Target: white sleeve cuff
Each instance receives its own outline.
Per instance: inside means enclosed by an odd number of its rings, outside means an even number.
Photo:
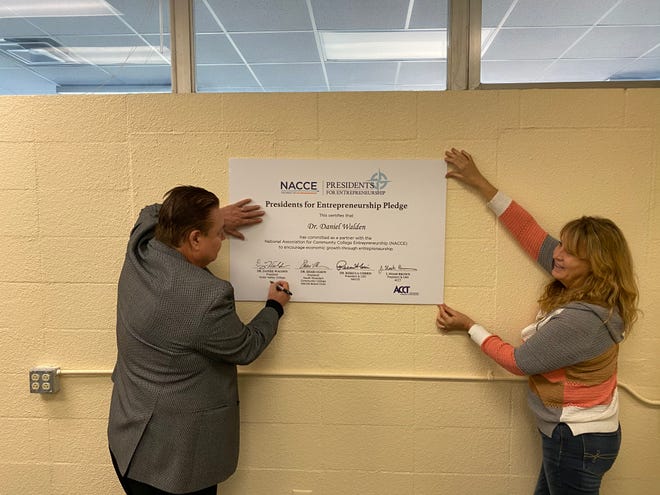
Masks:
[[[473,324],[469,329],[468,333],[471,338],[477,345],[481,346],[486,339],[492,335],[492,334],[483,327],[477,324]]]
[[[494,197],[486,204],[498,217],[503,214],[506,209],[508,208],[512,201],[512,199],[505,194],[498,190]]]

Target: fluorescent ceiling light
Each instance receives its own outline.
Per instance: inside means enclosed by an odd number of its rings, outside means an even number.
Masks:
[[[446,30],[437,30],[435,31],[404,31],[382,32],[339,32],[321,31],[320,34],[325,60],[332,61],[371,60],[408,60],[445,59],[447,49]]]
[[[19,45],[13,44],[4,51],[27,65],[146,65],[157,64],[162,65],[170,63],[171,56],[169,48],[164,48],[162,53],[154,46],[117,46],[95,47],[73,47],[53,46],[43,42],[33,43],[27,42]]]
[[[83,63],[88,63],[96,65],[119,65],[128,64],[132,65],[169,64],[171,59],[169,48],[164,48],[162,55],[157,48],[150,46],[109,46],[107,47],[66,47],[66,52],[81,59]]]
[[[435,30],[433,31],[402,31],[380,32],[341,32],[321,31],[320,35],[325,61],[387,60],[420,60],[447,59],[447,47],[446,30]],[[489,42],[494,29],[484,27],[481,31],[482,48]]]
[[[99,16],[116,15],[122,14],[104,0],[76,0],[72,1],[52,0],[0,0],[0,18],[47,17]]]

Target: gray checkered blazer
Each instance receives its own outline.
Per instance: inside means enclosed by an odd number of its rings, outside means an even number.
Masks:
[[[108,429],[109,444],[122,474],[169,492],[180,493],[198,490],[218,483],[229,477],[236,469],[239,449],[239,407],[236,364],[249,364],[260,355],[276,334],[279,316],[276,309],[266,306],[246,326],[236,315],[232,284],[190,263],[179,252],[152,238],[160,205],[153,205],[143,209],[131,233],[125,260],[118,284],[117,320],[117,360],[112,376],[113,386]]]

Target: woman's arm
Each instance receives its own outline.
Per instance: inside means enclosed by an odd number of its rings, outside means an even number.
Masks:
[[[439,310],[436,319],[436,324],[442,331],[460,331],[467,332],[472,340],[479,345],[483,352],[505,369],[510,372],[517,375],[522,375],[526,374],[518,367],[514,354],[515,348],[511,345],[501,340],[497,335],[493,335],[483,327],[477,324],[468,316],[444,304],[437,305]]]
[[[460,331],[467,332],[472,340],[478,345],[484,353],[509,372],[518,375],[532,375],[545,373],[587,361],[602,355],[611,350],[614,343],[601,318],[591,306],[577,303],[563,308],[551,315],[531,337],[517,347],[505,342],[498,336],[490,332],[467,316],[443,304],[439,305],[439,310],[436,320],[437,327],[445,331]]]
[[[549,273],[552,269],[552,253],[558,241],[549,235],[524,208],[500,191],[482,175],[468,151],[453,149],[445,151],[445,160],[452,168],[447,172],[446,177],[455,179],[473,189],[486,201],[488,206],[497,216],[500,221],[529,256],[536,261]]]
[[[524,208],[499,191],[492,200],[488,203],[488,207],[497,215],[499,221],[510,233],[526,253],[534,260],[540,264],[545,271],[551,272],[553,263],[553,252],[559,241],[548,234]]]

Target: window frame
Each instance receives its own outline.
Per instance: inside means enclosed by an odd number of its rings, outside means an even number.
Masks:
[[[448,0],[448,10],[447,91],[460,90],[542,89],[611,88],[660,88],[660,80],[626,81],[560,82],[526,83],[482,83],[480,79],[481,59],[481,42],[482,0]],[[172,93],[196,93],[193,9],[193,0],[169,0],[171,39]]]

